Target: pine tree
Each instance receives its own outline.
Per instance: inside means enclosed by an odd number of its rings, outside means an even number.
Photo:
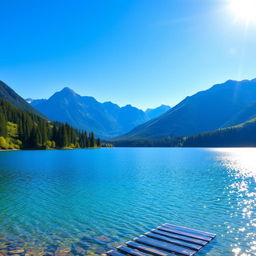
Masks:
[[[59,147],[64,148],[62,147],[67,147],[68,145],[68,139],[67,130],[65,125],[61,125],[61,126],[58,131],[57,135],[58,139]]]
[[[7,123],[5,118],[3,114],[1,112],[0,114],[0,136],[5,137],[7,136],[7,130],[6,123]]]
[[[95,133],[91,132],[89,134],[89,147],[95,147],[95,141],[94,134]]]
[[[97,148],[98,147],[100,147],[101,143],[99,137],[96,141]]]
[[[32,148],[38,148],[39,141],[39,137],[37,129],[34,127],[33,127],[30,134],[29,141],[29,146]]]

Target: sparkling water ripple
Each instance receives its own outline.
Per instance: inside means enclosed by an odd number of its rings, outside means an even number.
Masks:
[[[198,254],[201,255],[223,256],[234,255],[256,255],[256,160],[256,149],[222,149],[114,148],[93,150],[32,151],[0,152],[0,254],[6,254],[15,248],[25,252],[29,255],[46,255],[51,252],[57,255],[95,255],[110,249],[163,223],[168,222],[217,233],[217,238]]]

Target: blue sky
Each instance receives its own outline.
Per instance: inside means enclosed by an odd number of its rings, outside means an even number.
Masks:
[[[249,24],[246,29],[244,22],[235,20],[235,15],[227,8],[229,0],[74,0],[70,1],[62,0],[22,0],[1,0],[0,5],[1,10],[0,23],[0,78],[24,97],[41,98],[47,98],[55,92],[67,86],[75,90],[80,94],[93,96],[100,101],[112,101],[120,105],[131,104],[141,108],[154,107],[161,104],[174,105],[187,96],[229,79],[251,79],[256,77],[256,24]]]

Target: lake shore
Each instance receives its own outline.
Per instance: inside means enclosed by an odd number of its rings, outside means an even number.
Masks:
[[[39,151],[54,150],[69,150],[84,149],[98,149],[102,147],[89,147],[87,148],[57,148],[41,149],[0,149],[0,152],[16,151]]]

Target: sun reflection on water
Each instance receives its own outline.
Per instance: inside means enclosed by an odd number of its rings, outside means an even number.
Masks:
[[[229,169],[237,172],[238,175],[244,175],[242,176],[253,177],[256,181],[256,148],[217,148],[219,149],[214,149],[214,151],[220,152],[220,161],[221,159],[223,165]]]
[[[225,168],[229,171],[231,176],[235,177],[235,181],[230,184],[227,189],[228,193],[227,196],[232,207],[236,207],[236,212],[230,213],[230,217],[235,217],[239,215],[243,218],[240,224],[237,223],[237,227],[235,228],[228,227],[227,233],[236,233],[235,239],[237,242],[233,243],[232,248],[233,246],[232,253],[236,256],[245,256],[256,255],[256,189],[255,185],[256,177],[256,148],[219,148],[213,150],[219,153],[218,159]],[[246,248],[241,245],[241,236],[248,247]],[[234,205],[234,200],[236,200],[235,206]]]

